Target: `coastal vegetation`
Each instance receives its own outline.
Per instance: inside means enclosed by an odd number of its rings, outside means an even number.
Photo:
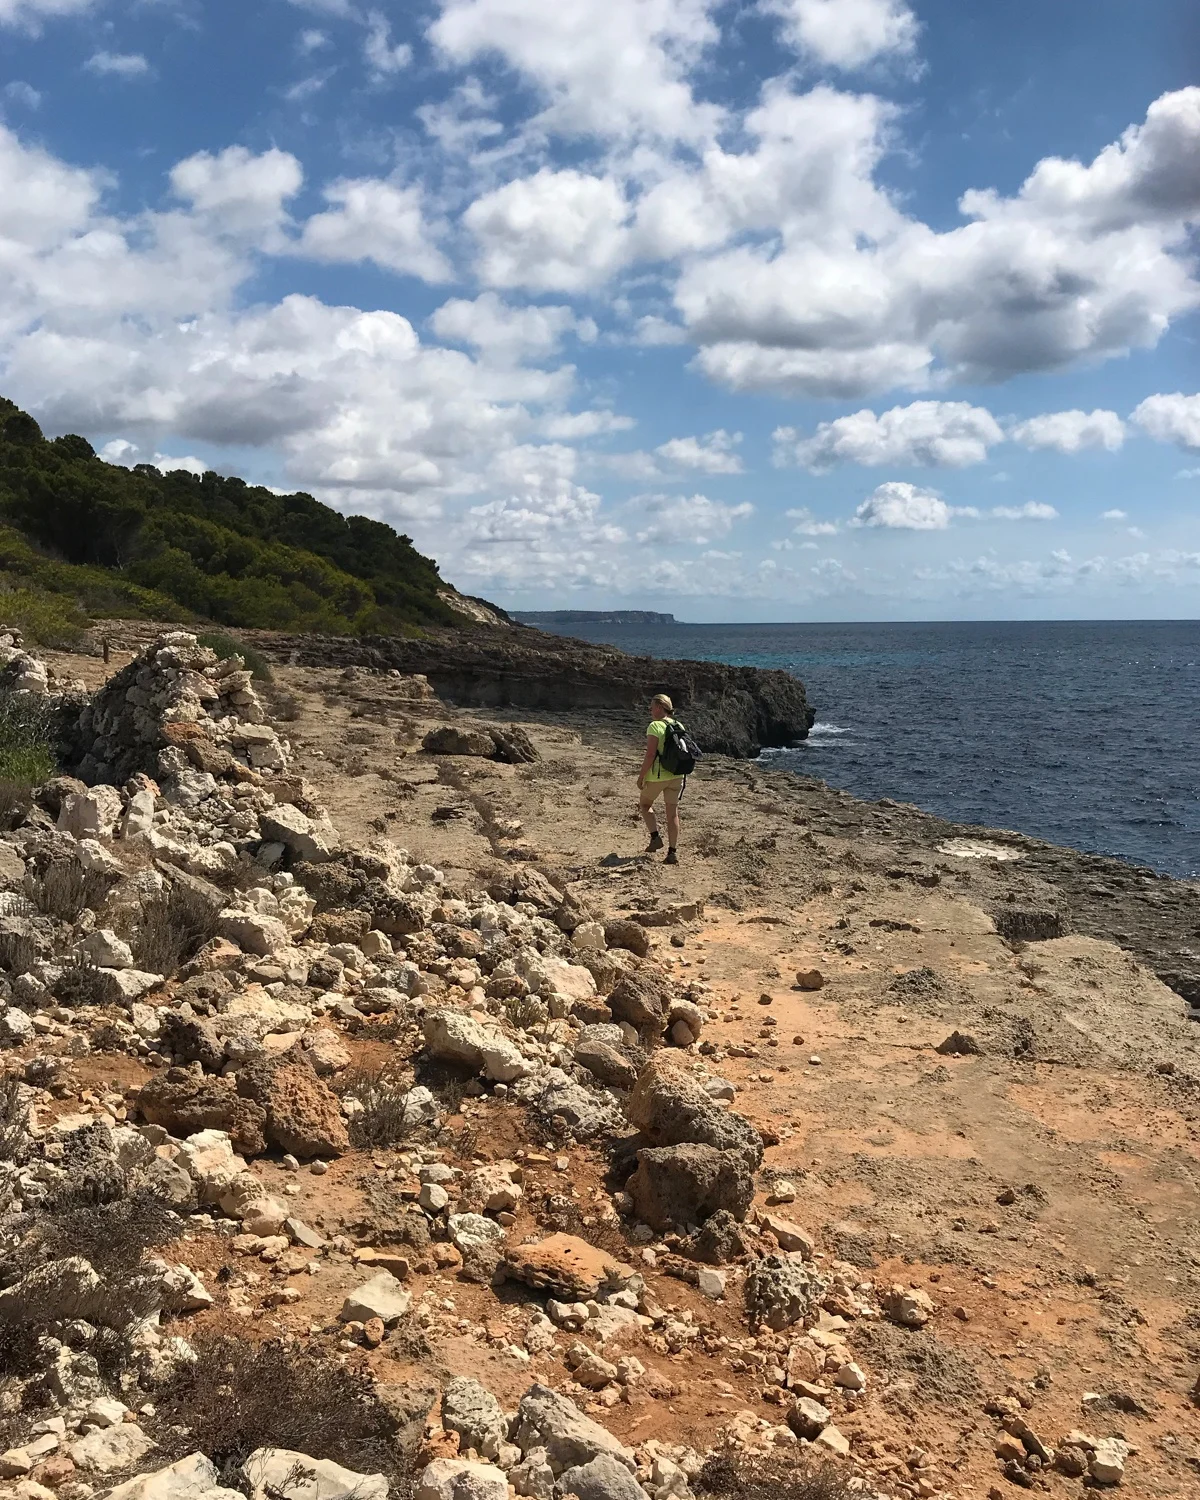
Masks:
[[[89,616],[211,622],[220,626],[357,634],[404,634],[424,625],[461,623],[461,617],[442,597],[446,589],[435,563],[415,550],[410,538],[367,516],[345,516],[305,493],[284,494],[210,471],[201,475],[142,464],[129,469],[102,460],[85,438],[73,434],[47,439],[32,416],[0,397],[0,614],[43,645],[65,647],[79,640]]]

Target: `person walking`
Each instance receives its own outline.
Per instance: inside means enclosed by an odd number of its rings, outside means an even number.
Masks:
[[[654,853],[662,849],[663,842],[654,805],[660,795],[663,799],[668,846],[665,863],[672,865],[679,863],[677,849],[680,831],[679,800],[685,778],[667,769],[662,763],[662,754],[668,722],[672,720],[674,711],[671,699],[664,694],[658,694],[650,702],[651,721],[647,729],[644,758],[636,781],[640,794],[639,809],[650,835],[647,853]]]

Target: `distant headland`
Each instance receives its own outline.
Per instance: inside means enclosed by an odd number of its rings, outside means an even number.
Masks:
[[[593,623],[608,624],[676,624],[674,614],[635,610],[590,611],[586,610],[551,610],[547,611],[510,611],[511,618],[521,623],[537,626],[558,626]]]

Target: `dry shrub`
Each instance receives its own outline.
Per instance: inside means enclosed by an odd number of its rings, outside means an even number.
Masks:
[[[523,1030],[529,1030],[546,1023],[549,1017],[548,1009],[541,999],[532,995],[522,995],[506,998],[503,1003],[504,1014],[514,1027]]]
[[[851,1500],[852,1493],[846,1476],[831,1462],[808,1464],[793,1455],[775,1455],[760,1458],[740,1453],[718,1452],[708,1458],[693,1486],[699,1495],[721,1496],[723,1500]]]
[[[225,1483],[234,1484],[241,1465],[258,1447],[298,1450],[315,1459],[331,1459],[358,1471],[402,1477],[403,1457],[392,1442],[397,1423],[376,1395],[368,1372],[347,1367],[310,1346],[279,1340],[254,1345],[243,1337],[219,1336],[192,1340],[197,1362],[178,1367],[156,1396],[156,1413],[165,1462],[198,1450],[211,1457]]]
[[[84,909],[98,910],[105,901],[115,879],[99,871],[85,869],[73,858],[51,860],[40,875],[30,882],[29,895],[40,914],[66,922],[73,922]]]
[[[352,1141],[357,1147],[377,1148],[395,1145],[413,1133],[414,1125],[408,1116],[409,1084],[402,1081],[385,1065],[377,1070],[349,1069],[338,1082],[339,1094],[357,1099],[364,1107],[351,1117],[349,1127]]]
[[[60,1004],[72,1009],[103,1005],[106,980],[98,965],[88,957],[81,955],[74,958],[65,965],[53,988],[54,995]]]
[[[25,1088],[16,1074],[7,1074],[0,1078],[0,1161],[20,1166],[25,1161],[28,1151],[30,1135],[30,1111]]]
[[[217,931],[216,914],[211,903],[182,881],[176,880],[166,894],[148,900],[140,909],[138,924],[130,940],[135,962],[139,968],[155,974],[171,975],[190,959]]]
[[[4,778],[0,780],[0,830],[10,830],[19,826],[29,814],[33,804],[32,789],[30,783]]]
[[[362,746],[366,746],[374,744],[376,740],[376,735],[374,731],[364,725],[354,725],[347,729],[344,736],[345,743]]]

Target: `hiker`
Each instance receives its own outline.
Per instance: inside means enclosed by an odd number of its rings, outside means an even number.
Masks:
[[[662,850],[663,844],[654,805],[660,794],[663,799],[668,840],[668,848],[665,863],[673,865],[678,863],[677,848],[680,830],[679,801],[686,776],[664,766],[662,757],[670,723],[674,724],[672,700],[664,694],[658,694],[650,701],[651,722],[648,727],[643,761],[637,780],[640,796],[640,811],[650,835],[647,854]]]

